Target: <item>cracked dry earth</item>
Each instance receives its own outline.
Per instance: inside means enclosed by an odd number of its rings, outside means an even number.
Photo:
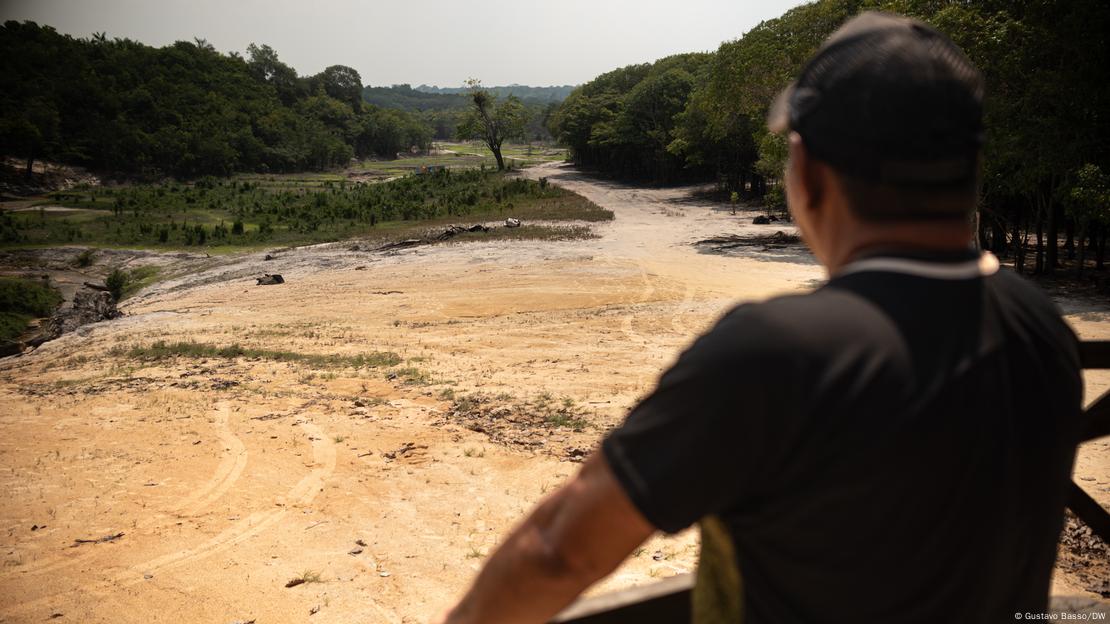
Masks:
[[[700,254],[692,242],[729,233],[771,235],[784,225],[751,226],[751,214],[732,215],[692,196],[691,189],[643,189],[591,179],[561,165],[544,165],[525,172],[575,190],[616,214],[614,222],[594,226],[597,239],[562,242],[500,242],[435,245],[389,254],[354,252],[346,244],[284,250],[267,262],[261,254],[204,260],[124,303],[126,317],[85,328],[21,357],[0,362],[0,561],[0,622],[138,622],[259,622],[422,622],[443,608],[464,586],[499,539],[538,499],[573,473],[579,460],[626,411],[693,337],[735,303],[812,288],[824,274],[800,248],[739,248],[728,255]],[[183,357],[143,362],[125,352],[160,339],[310,354],[356,355],[389,350],[403,359],[397,366],[357,369],[253,357]],[[652,540],[594,592],[626,587],[694,569],[697,535],[689,533]],[[1077,479],[1102,504],[1110,507],[1110,441],[1084,445],[1076,467]],[[1072,326],[1084,338],[1110,338],[1110,310],[1104,305],[1062,300]],[[1071,570],[1057,570],[1054,593],[1090,596],[1087,580]],[[1110,388],[1110,374],[1095,372],[1087,377],[1088,401]],[[283,285],[256,286],[252,278],[265,272],[284,274]]]

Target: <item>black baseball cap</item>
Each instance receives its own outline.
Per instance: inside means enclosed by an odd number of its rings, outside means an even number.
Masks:
[[[979,152],[983,141],[983,81],[980,72],[957,45],[939,31],[919,21],[890,13],[865,12],[846,22],[824,42],[802,70],[797,80],[781,92],[769,111],[768,124],[772,131],[781,133],[792,130],[800,135],[809,153],[843,173],[862,179],[903,187],[941,187],[973,184],[977,178]]]

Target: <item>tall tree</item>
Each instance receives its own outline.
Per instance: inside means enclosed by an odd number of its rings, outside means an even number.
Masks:
[[[328,96],[349,104],[356,112],[360,109],[363,88],[360,75],[355,69],[342,65],[333,65],[326,68],[322,74],[323,87]]]
[[[481,139],[492,152],[496,160],[498,170],[504,170],[504,161],[501,150],[503,142],[508,139],[523,139],[526,119],[524,107],[519,99],[511,95],[500,102],[491,94],[482,88],[480,81],[471,79],[466,82],[469,89],[469,96],[472,106],[457,126],[457,136],[462,140]]]

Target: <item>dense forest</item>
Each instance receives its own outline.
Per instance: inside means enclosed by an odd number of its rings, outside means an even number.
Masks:
[[[679,55],[610,71],[575,89],[551,117],[551,129],[579,164],[614,175],[645,180],[714,179],[727,190],[761,197],[774,206],[784,202],[777,181],[785,162],[784,140],[767,132],[765,118],[772,99],[797,73],[822,40],[849,17],[867,8],[889,10],[921,18],[951,36],[983,71],[987,84],[986,119],[988,130],[979,216],[981,245],[1013,260],[1017,270],[1049,274],[1059,268],[1061,237],[1068,257],[1092,258],[1103,268],[1110,221],[1110,91],[1105,73],[1110,64],[1110,5],[1096,0],[988,0],[973,3],[936,0],[824,0],[795,8],[778,18],[762,23],[738,39],[722,44],[715,53]]]
[[[221,54],[202,39],[156,48],[128,39],[110,39],[100,33],[87,40],[60,34],[48,26],[10,21],[0,26],[0,153],[33,159],[49,159],[134,175],[192,177],[245,171],[282,172],[324,169],[371,156],[391,158],[414,147],[425,150],[433,139],[451,140],[470,101],[461,88],[365,87],[356,69],[336,64],[313,76],[300,76],[267,45],[249,45],[246,56]],[[527,140],[550,140],[548,118],[570,87],[530,87],[514,85],[486,89],[496,96],[516,95],[525,104]]]
[[[36,157],[84,165],[100,170],[144,176],[179,176],[224,175],[238,171],[290,171],[323,169],[368,156],[393,157],[400,151],[428,147],[433,132],[421,119],[405,111],[384,109],[363,103],[361,76],[351,67],[335,65],[314,76],[299,76],[268,46],[249,45],[246,56],[221,54],[203,40],[155,48],[127,39],[109,39],[101,34],[84,40],[64,35],[47,26],[9,21],[0,26],[0,153],[26,158],[29,166]]]

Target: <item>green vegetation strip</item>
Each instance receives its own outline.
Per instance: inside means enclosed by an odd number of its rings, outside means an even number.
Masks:
[[[40,281],[15,278],[0,278],[0,341],[12,341],[25,331],[32,319],[50,316],[62,300],[61,294]]]
[[[114,347],[108,354],[117,357],[126,357],[143,361],[158,361],[178,357],[235,359],[239,358],[258,359],[306,364],[318,368],[370,368],[395,366],[403,360],[394,352],[373,352],[366,354],[350,355],[328,354],[311,354],[244,347],[238,344],[219,346],[189,341],[170,342],[158,341],[148,346]]]
[[[375,184],[327,180],[309,185],[299,178],[286,187],[280,177],[241,179],[205,178],[192,184],[178,183],[73,189],[51,195],[49,204],[92,209],[77,213],[41,209],[17,213],[0,212],[0,245],[86,244],[135,246],[156,249],[226,249],[277,244],[292,245],[341,240],[352,237],[396,237],[408,228],[464,221],[495,220],[513,217],[525,220],[609,220],[614,215],[579,195],[553,185],[480,169],[468,170],[442,170]]]

